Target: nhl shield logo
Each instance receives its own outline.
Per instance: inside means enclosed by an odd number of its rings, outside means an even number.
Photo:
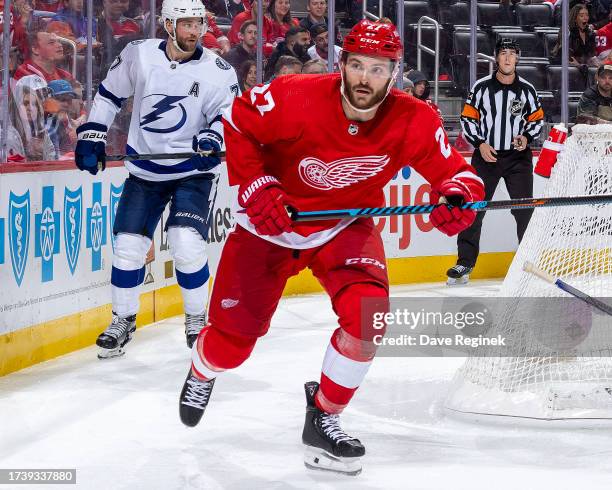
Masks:
[[[70,190],[66,186],[64,194],[64,241],[69,268],[72,275],[74,275],[80,251],[80,244],[82,228],[82,210],[83,206],[82,195],[82,186],[74,191]]]
[[[120,199],[123,189],[123,183],[119,186],[115,186],[111,183],[110,194],[110,221],[111,239],[112,245],[114,250],[115,237],[113,232],[116,215]]]
[[[28,257],[28,253],[30,233],[30,195],[28,190],[23,195],[16,195],[12,192],[10,193],[9,204],[9,243],[12,266],[16,282],[20,287],[23,278]]]
[[[522,100],[518,99],[513,99],[510,104],[510,109],[511,113],[515,116],[517,116],[521,114],[524,106],[524,102]]]

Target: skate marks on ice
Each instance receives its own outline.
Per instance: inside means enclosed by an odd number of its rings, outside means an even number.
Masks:
[[[608,489],[612,480],[611,433],[602,431],[557,431],[477,423],[469,424],[447,416],[441,406],[449,382],[462,359],[426,359],[378,358],[349,409],[341,417],[343,427],[366,445],[362,474],[358,478],[305,470],[301,437],[305,406],[302,382],[319,377],[321,362],[335,322],[328,299],[321,295],[283,299],[268,336],[259,341],[252,357],[240,368],[219,379],[203,420],[197,428],[185,428],[178,418],[178,397],[191,356],[184,339],[183,319],[179,317],[137,331],[124,357],[104,362],[97,360],[95,346],[0,379],[0,467],[77,467],[78,488],[147,489],[307,489],[403,488],[437,490],[444,488],[477,490],[486,488],[505,489],[579,488]],[[458,290],[437,285],[395,287],[392,294],[417,296],[456,295]],[[464,295],[488,295],[499,283],[476,281],[458,291]]]

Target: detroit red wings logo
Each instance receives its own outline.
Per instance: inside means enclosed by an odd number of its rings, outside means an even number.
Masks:
[[[326,190],[343,188],[356,183],[367,179],[379,173],[389,161],[391,159],[386,155],[378,156],[374,156],[352,157],[346,158],[327,163],[313,157],[308,157],[302,160],[299,165],[299,173],[302,180],[308,185],[317,189]]]

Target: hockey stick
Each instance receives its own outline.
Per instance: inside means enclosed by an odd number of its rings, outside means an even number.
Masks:
[[[460,209],[469,209],[479,212],[506,209],[527,209],[539,207],[549,207],[607,203],[612,203],[612,194],[586,196],[528,198],[494,201],[481,201],[467,202],[461,205]],[[419,205],[371,208],[352,208],[332,210],[312,211],[295,211],[290,214],[294,221],[306,221],[347,218],[372,217],[399,215],[407,215],[428,214],[438,207],[448,204],[430,204],[428,205]]]
[[[195,155],[206,156],[213,156],[224,157],[226,152],[224,151],[219,152],[209,151],[202,151],[198,152],[169,153],[153,154],[126,154],[106,155],[106,161],[121,161],[144,160],[155,160],[178,159],[189,159]]]
[[[609,305],[579,290],[565,282],[557,278],[537,267],[533,263],[526,261],[523,266],[523,270],[534,275],[547,282],[555,285],[560,289],[581,300],[609,315],[612,315],[612,306]]]

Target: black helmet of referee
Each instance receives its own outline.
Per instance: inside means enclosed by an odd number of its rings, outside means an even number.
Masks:
[[[514,40],[510,38],[499,38],[496,43],[495,48],[495,57],[497,57],[502,50],[507,49],[511,49],[515,51],[517,56],[520,56],[520,47],[518,43]]]

